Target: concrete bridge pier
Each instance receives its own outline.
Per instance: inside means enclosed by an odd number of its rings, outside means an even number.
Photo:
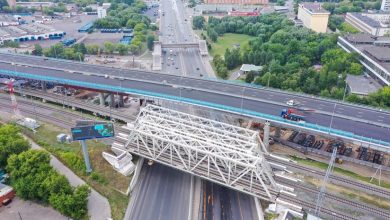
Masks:
[[[270,128],[270,122],[268,121],[266,121],[264,125],[264,133],[263,142],[268,152],[269,150],[269,144]]]
[[[115,99],[114,94],[110,93],[112,94],[109,94],[109,103],[110,107],[115,107]]]
[[[99,101],[101,106],[105,106],[105,94],[103,93],[99,93]]]
[[[119,95],[119,107],[123,107],[124,105],[124,96],[123,95]]]
[[[46,82],[41,82],[42,90],[42,91],[46,92],[47,88],[47,86]]]

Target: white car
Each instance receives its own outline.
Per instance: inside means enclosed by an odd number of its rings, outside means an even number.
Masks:
[[[285,103],[289,106],[293,106],[297,104],[296,101],[292,100],[290,100]]]

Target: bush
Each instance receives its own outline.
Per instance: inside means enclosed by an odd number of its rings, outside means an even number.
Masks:
[[[49,203],[51,205],[61,213],[74,219],[82,219],[87,213],[87,199],[90,191],[88,187],[84,185],[73,189],[65,176],[61,175],[50,166],[50,156],[46,151],[40,150],[29,150],[17,155],[12,155],[8,160],[7,170],[9,171],[11,184],[14,188],[18,196],[24,199],[28,199],[38,201],[45,204]]]

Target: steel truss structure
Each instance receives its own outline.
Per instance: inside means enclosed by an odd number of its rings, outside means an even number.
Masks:
[[[148,105],[141,110],[130,132],[125,147],[131,152],[155,161],[181,170],[214,182],[269,201],[275,201],[280,190],[273,177],[273,173],[270,166],[264,157],[265,149],[264,145],[261,141],[257,132],[247,129],[215,121],[154,105]]]

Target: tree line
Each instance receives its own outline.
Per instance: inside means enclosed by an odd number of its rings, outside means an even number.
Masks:
[[[73,219],[83,219],[87,214],[87,200],[90,191],[89,187],[85,185],[76,187],[72,187],[64,175],[59,174],[50,164],[50,156],[46,151],[40,150],[31,150],[30,145],[19,133],[19,129],[13,125],[2,125],[0,128],[0,167],[5,167],[10,176],[9,183],[14,187],[17,196],[23,199],[31,200],[50,205],[61,213]]]
[[[312,94],[339,99],[343,99],[346,83],[345,81],[347,74],[359,75],[363,73],[363,68],[358,59],[358,54],[346,52],[337,46],[337,34],[319,34],[305,28],[297,27],[283,15],[277,14],[269,14],[256,17],[226,17],[220,18],[210,17],[207,23],[201,24],[201,19],[196,18],[196,27],[201,27],[206,30],[209,41],[218,41],[218,37],[226,33],[234,33],[251,35],[257,38],[237,48],[227,49],[224,56],[214,56],[213,64],[219,77],[224,78],[228,77],[228,71],[233,69],[244,63],[263,66],[263,70],[254,76],[253,73],[247,75],[246,82],[287,90]],[[388,102],[383,101],[389,91],[385,89],[366,98],[360,98],[352,96],[346,98],[350,101],[385,107],[390,107]]]

